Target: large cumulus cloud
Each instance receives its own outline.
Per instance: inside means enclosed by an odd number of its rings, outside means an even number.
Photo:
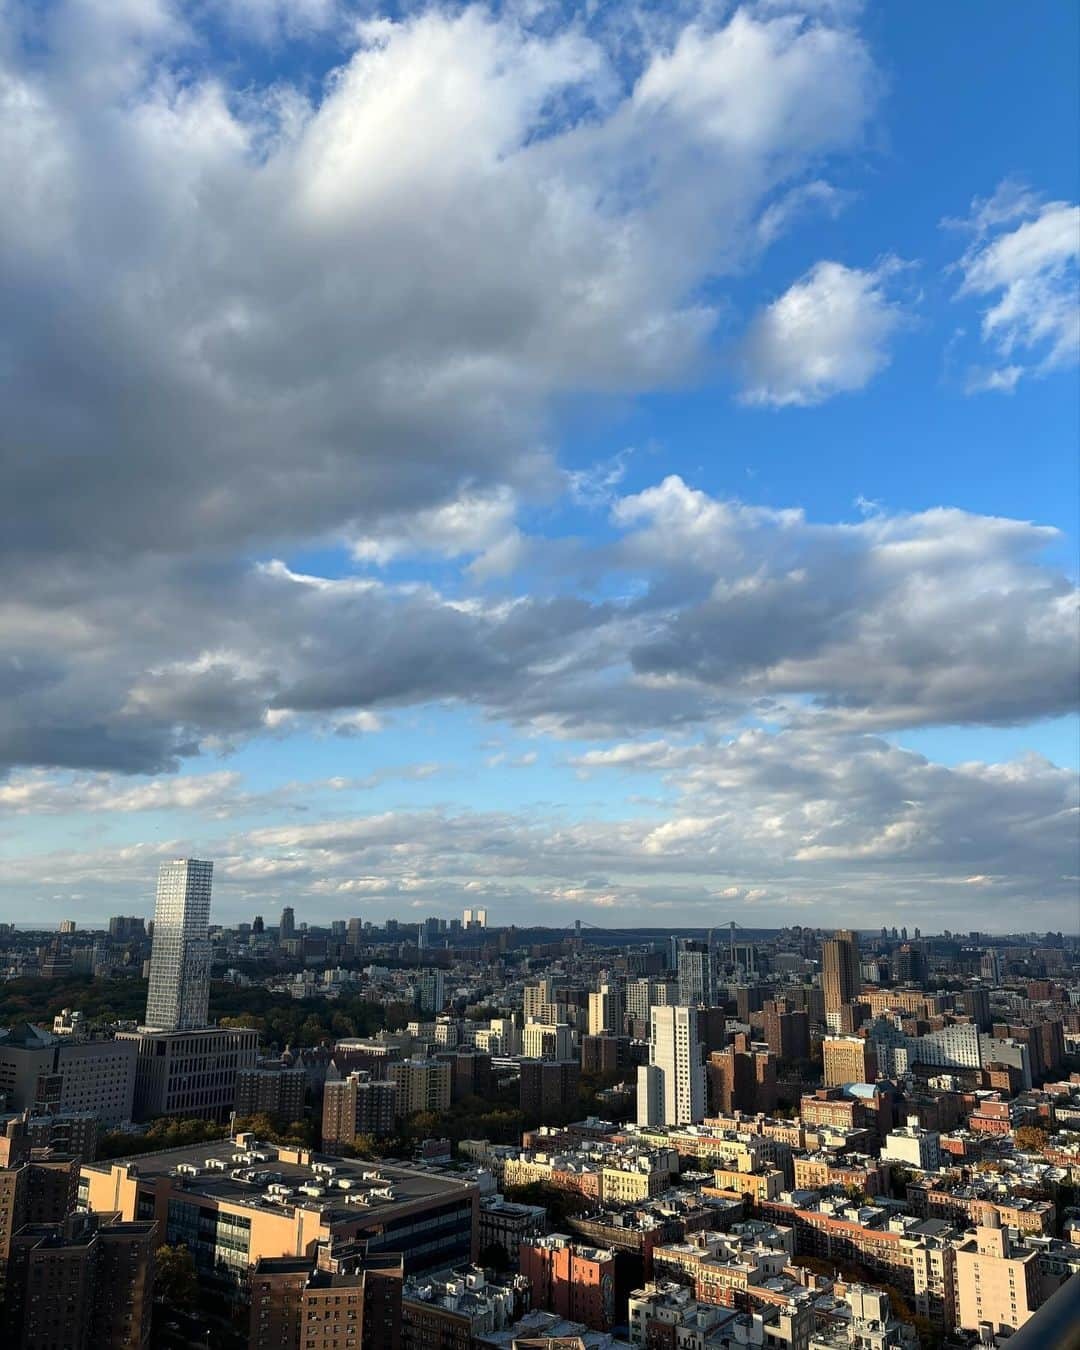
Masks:
[[[234,549],[337,532],[452,501],[464,486],[542,485],[548,472],[544,416],[552,398],[576,392],[654,388],[686,374],[715,320],[699,289],[706,277],[737,264],[772,193],[828,153],[856,143],[873,102],[875,72],[862,42],[847,28],[737,12],[725,25],[685,24],[630,64],[576,23],[532,29],[474,6],[354,24],[346,53],[320,84],[246,81],[210,59],[192,10],[166,4],[72,4],[9,6],[0,28],[0,178],[0,349],[6,389],[0,485],[0,537],[4,549],[97,558]]]
[[[616,542],[584,551],[580,562],[597,577],[594,588],[570,596],[539,578],[519,595],[456,594],[372,576],[325,577],[273,563],[198,568],[157,559],[135,572],[115,568],[107,586],[58,566],[43,568],[19,594],[0,599],[7,654],[0,700],[0,755],[7,763],[142,771],[170,768],[197,751],[303,722],[449,700],[533,730],[562,735],[609,736],[757,716],[776,722],[866,730],[955,723],[1013,724],[1066,712],[1076,705],[1076,588],[1040,558],[1056,533],[1028,523],[940,509],[914,515],[877,514],[856,523],[816,524],[797,511],[776,511],[716,500],[673,478],[613,504]]]
[[[172,813],[191,833],[150,846],[25,855],[11,880],[40,896],[143,887],[161,850],[214,848],[224,888],[237,900],[285,883],[342,905],[352,897],[498,896],[525,916],[534,902],[691,908],[716,901],[795,903],[880,883],[920,904],[935,884],[1061,896],[1066,785],[1042,762],[940,769],[876,738],[881,731],[942,723],[1017,724],[1075,706],[1075,587],[1044,558],[1056,537],[1038,524],[943,509],[838,522],[711,498],[676,477],[620,497],[621,464],[592,480],[559,470],[555,413],[567,399],[668,388],[693,376],[714,338],[724,285],[806,208],[840,209],[828,159],[860,146],[880,83],[848,5],[676,3],[663,11],[611,6],[571,22],[543,6],[405,6],[391,22],[327,0],[9,4],[0,17],[0,542],[0,813]],[[371,731],[396,709],[441,701],[554,737],[615,738],[581,772],[624,761],[668,776],[673,808],[649,820],[566,821],[446,810],[335,819],[207,838],[191,820],[294,809],[229,772],[145,782],[251,738],[322,726]],[[864,383],[885,362],[898,317],[882,277],[837,265],[800,282],[756,329],[760,401],[803,404]],[[988,305],[984,335],[1010,363],[1037,349],[1060,365],[1067,214],[1026,200],[1022,211],[982,227],[962,264],[964,291]],[[522,507],[565,492],[611,510],[610,537],[591,544],[529,536]],[[787,342],[793,312],[830,360],[816,368]],[[444,564],[423,582],[378,568],[417,557]],[[274,59],[310,37],[321,58]]]
[[[616,542],[582,550],[577,562],[594,576],[594,586],[569,595],[539,575],[519,594],[454,593],[374,576],[327,577],[295,570],[282,563],[198,565],[153,558],[136,571],[113,567],[103,588],[100,568],[88,576],[57,563],[39,569],[18,592],[0,599],[7,650],[0,689],[0,759],[8,764],[141,771],[167,769],[199,751],[305,722],[439,701],[454,701],[539,732],[607,736],[753,715],[784,723],[867,730],[956,723],[1008,725],[1068,712],[1076,701],[1077,596],[1071,581],[1041,561],[1056,532],[1029,523],[942,509],[911,515],[877,513],[855,523],[812,523],[799,511],[775,511],[714,499],[673,477],[613,504]]]

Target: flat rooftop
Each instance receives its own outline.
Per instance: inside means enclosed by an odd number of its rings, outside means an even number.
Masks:
[[[299,1208],[317,1210],[330,1219],[348,1219],[425,1200],[449,1199],[476,1186],[471,1181],[400,1164],[348,1159],[256,1141],[244,1147],[229,1139],[163,1150],[159,1152],[83,1163],[82,1171],[107,1174],[116,1166],[131,1166],[140,1179],[151,1182],[163,1177],[182,1184],[185,1192],[266,1212],[286,1213]]]

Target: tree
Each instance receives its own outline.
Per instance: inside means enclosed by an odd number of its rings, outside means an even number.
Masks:
[[[499,1275],[510,1269],[510,1261],[509,1256],[504,1246],[497,1242],[491,1242],[479,1251],[478,1264]]]
[[[1022,1151],[1031,1152],[1042,1152],[1047,1146],[1049,1135],[1045,1130],[1034,1126],[1021,1126],[1016,1129],[1014,1136],[1016,1147]]]
[[[890,1170],[890,1190],[894,1198],[906,1199],[908,1185],[914,1180],[914,1173],[907,1168],[893,1166]]]
[[[365,1132],[355,1135],[351,1143],[346,1143],[342,1149],[342,1156],[361,1159],[375,1159],[382,1156],[378,1138],[374,1134]]]
[[[181,1312],[190,1313],[197,1307],[199,1287],[194,1260],[187,1247],[163,1245],[156,1251],[155,1298]]]
[[[128,1156],[221,1139],[229,1133],[227,1125],[195,1118],[158,1117],[149,1124],[145,1133],[137,1135],[121,1131],[106,1133],[99,1140],[98,1159]]]
[[[278,1118],[264,1112],[235,1120],[233,1124],[233,1133],[238,1134],[242,1132],[254,1134],[258,1139],[278,1144],[311,1147],[317,1146],[316,1127],[314,1120],[296,1120],[286,1124]]]

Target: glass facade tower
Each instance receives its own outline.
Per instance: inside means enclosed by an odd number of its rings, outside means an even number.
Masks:
[[[213,862],[193,859],[182,859],[162,863],[159,870],[145,1025],[160,1030],[189,1030],[207,1026],[210,979],[211,946],[208,938]]]

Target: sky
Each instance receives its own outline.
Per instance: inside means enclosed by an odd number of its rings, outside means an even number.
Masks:
[[[0,918],[28,926],[151,913],[158,862],[181,855],[215,860],[214,919],[228,924],[293,905],[300,920],[448,917],[482,904],[494,924],[919,926],[925,931],[1078,930],[1078,159],[1078,7],[797,0],[379,5],[323,0],[7,0],[0,26]]]

